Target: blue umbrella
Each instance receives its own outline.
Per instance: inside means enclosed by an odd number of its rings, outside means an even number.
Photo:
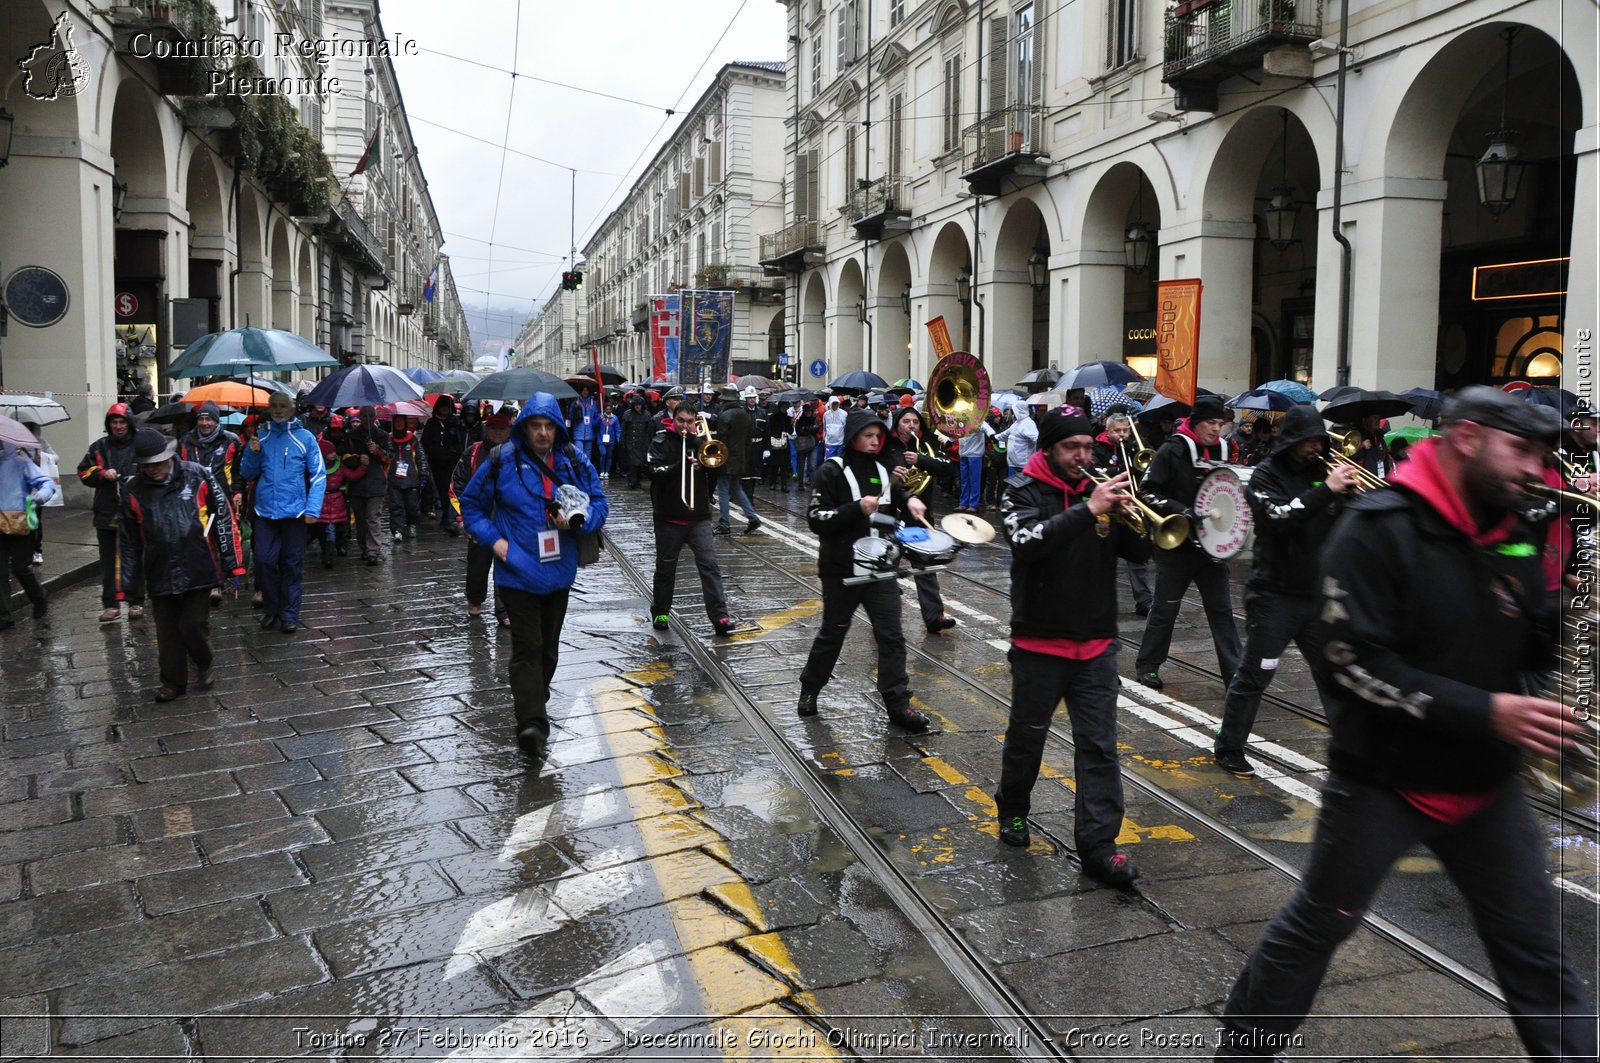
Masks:
[[[891,387],[894,389],[903,389],[915,392],[924,390],[924,385],[912,378],[907,377],[894,381]]]
[[[262,372],[283,372],[340,365],[338,360],[296,334],[283,330],[247,326],[203,336],[191,343],[168,367],[168,374],[175,378],[244,375],[246,370]]]
[[[1563,420],[1571,420],[1580,401],[1576,394],[1568,390],[1556,387],[1541,386],[1528,388],[1522,391],[1521,397],[1530,404],[1546,406],[1555,409]]]
[[[444,374],[438,371],[425,367],[409,367],[400,371],[417,384],[424,385],[434,382],[443,378]]]
[[[400,371],[387,366],[358,364],[332,373],[315,387],[304,399],[309,406],[343,407],[385,404],[424,397],[421,388]]]
[[[1294,403],[1308,403],[1316,401],[1318,397],[1318,393],[1303,383],[1287,379],[1279,379],[1262,384],[1259,389],[1283,394],[1288,396]]]
[[[1130,414],[1143,410],[1143,404],[1125,394],[1118,387],[1102,386],[1088,389],[1086,393],[1092,415],[1097,418],[1105,416],[1111,410],[1119,406],[1125,408]]]
[[[1244,410],[1271,411],[1285,411],[1293,408],[1298,404],[1287,395],[1277,391],[1260,388],[1241,393],[1224,403],[1227,407]]]
[[[876,389],[884,389],[888,387],[888,382],[878,374],[860,370],[845,373],[827,385],[830,390],[842,390],[860,392]]]
[[[1143,379],[1139,373],[1121,362],[1105,361],[1096,361],[1077,366],[1065,372],[1056,382],[1056,389],[1066,391],[1111,385],[1121,385]]]

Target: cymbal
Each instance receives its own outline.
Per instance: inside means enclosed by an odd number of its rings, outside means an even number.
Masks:
[[[990,542],[996,537],[996,531],[990,523],[975,515],[962,513],[951,513],[940,519],[940,528],[959,542],[969,545],[974,545]]]

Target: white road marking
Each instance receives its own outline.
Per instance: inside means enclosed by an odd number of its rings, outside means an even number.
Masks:
[[[521,853],[536,846],[552,835],[557,836],[611,819],[620,809],[618,794],[602,785],[593,786],[585,793],[558,801],[519,817],[502,847],[499,858],[502,863],[510,863]]]
[[[636,946],[577,983],[576,987],[603,1015],[614,1016],[624,1015],[641,1022],[622,1027],[625,1031],[636,1032],[660,1017],[674,1012],[682,997],[677,967],[671,958],[671,951],[666,942],[658,939]]]
[[[632,863],[578,874],[558,881],[551,891],[551,895],[557,905],[575,920],[602,909],[618,898],[627,896],[644,886],[639,866]]]
[[[443,977],[448,980],[470,970],[480,962],[480,957],[493,957],[509,951],[526,939],[550,932],[569,920],[552,918],[549,912],[550,900],[538,890],[529,888],[476,910],[461,933]]]
[[[1213,736],[1186,725],[1156,710],[1124,696],[1119,696],[1119,706],[1172,734],[1186,743],[1209,753],[1213,745]],[[1258,768],[1258,778],[1290,795],[1308,802],[1314,807],[1321,807],[1317,791],[1300,780],[1286,776],[1272,766],[1262,765]]]

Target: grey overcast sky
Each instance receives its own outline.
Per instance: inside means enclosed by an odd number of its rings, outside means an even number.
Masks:
[[[435,0],[382,0],[380,15],[386,33],[416,39],[421,52],[394,60],[410,122],[463,304],[518,310],[523,321],[555,288],[572,242],[572,168],[576,176],[576,244],[580,248],[727,61],[784,60],[786,49],[785,8],[775,0],[692,0],[674,5],[655,0],[475,0],[470,4],[442,4]],[[468,319],[475,338],[501,330],[476,314]],[[548,83],[559,82],[636,102],[624,102]]]

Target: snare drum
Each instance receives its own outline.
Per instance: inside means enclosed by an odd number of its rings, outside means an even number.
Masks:
[[[896,537],[904,554],[912,568],[920,569],[947,565],[952,561],[961,545],[952,536],[941,530],[915,526],[907,526],[896,531]]]
[[[875,536],[865,536],[855,541],[852,548],[854,564],[854,577],[859,580],[871,580],[895,573],[901,556],[901,547],[892,539]]]

